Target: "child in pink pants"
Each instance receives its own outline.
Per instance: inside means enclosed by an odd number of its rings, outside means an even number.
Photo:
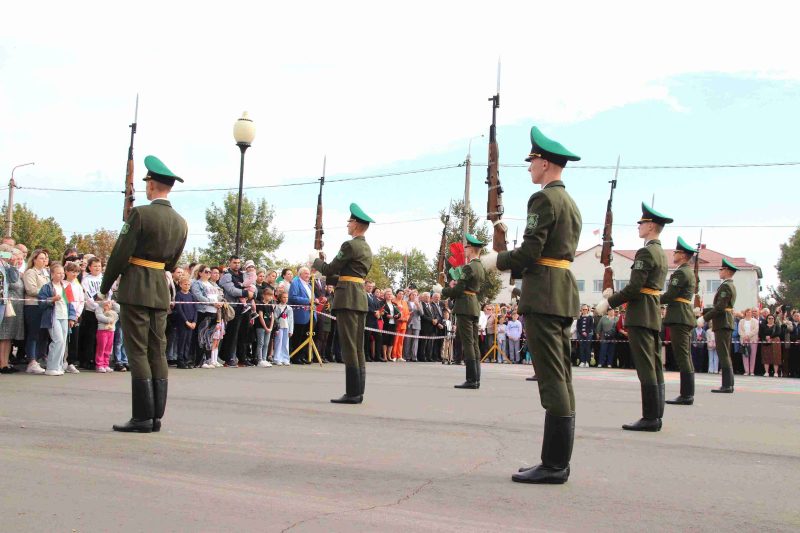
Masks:
[[[96,371],[102,373],[109,373],[114,371],[110,367],[110,355],[112,351],[116,323],[119,317],[119,304],[110,300],[105,300],[100,302],[95,311],[98,324],[96,335],[96,351],[95,355],[96,363]]]

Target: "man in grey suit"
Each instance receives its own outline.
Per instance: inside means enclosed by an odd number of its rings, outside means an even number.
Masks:
[[[407,335],[418,336],[421,328],[421,321],[422,309],[417,297],[417,291],[412,289],[409,294],[408,304],[410,314],[407,329]],[[404,344],[404,360],[417,362],[418,338],[406,337]]]

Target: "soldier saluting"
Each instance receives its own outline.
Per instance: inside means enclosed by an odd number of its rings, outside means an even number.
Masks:
[[[172,172],[156,157],[150,155],[143,160],[148,171],[146,178],[146,196],[151,204],[132,208],[110,255],[100,290],[100,297],[104,298],[117,278],[121,276],[116,296],[120,306],[120,323],[124,333],[124,345],[131,365],[132,395],[132,417],[127,423],[113,426],[114,431],[147,433],[160,430],[167,399],[168,370],[166,358],[166,322],[170,299],[165,270],[172,270],[181,256],[188,234],[188,224],[172,207],[167,197],[175,181],[184,181]]]
[[[351,203],[347,228],[348,234],[352,239],[344,242],[334,259],[329,263],[324,262],[324,253],[319,252],[320,257],[313,261],[313,267],[327,277],[327,283],[335,286],[332,308],[336,315],[338,336],[345,365],[346,377],[346,393],[338,399],[331,399],[331,403],[362,404],[365,387],[366,370],[364,344],[364,332],[368,307],[368,299],[364,290],[365,278],[372,266],[372,252],[364,236],[373,220],[356,203]]]
[[[715,393],[734,393],[734,376],[731,357],[731,341],[734,324],[733,309],[736,299],[736,291],[732,278],[739,269],[723,257],[719,273],[722,282],[714,296],[713,305],[711,309],[706,310],[700,322],[701,326],[705,322],[712,320],[711,328],[715,335],[720,365],[722,384],[721,389],[711,389]]]
[[[666,400],[666,404],[693,405],[695,382],[694,369],[691,357],[691,338],[693,326],[696,322],[692,307],[692,298],[696,289],[696,280],[689,263],[697,250],[686,243],[682,238],[678,237],[676,248],[673,253],[673,262],[678,266],[670,277],[666,292],[660,296],[660,303],[667,305],[666,314],[663,319],[663,325],[670,327],[670,337],[674,356],[680,371],[680,395],[672,400]]]
[[[604,299],[596,306],[595,312],[599,315],[604,315],[609,307],[617,307],[627,302],[628,306],[625,325],[629,333],[629,346],[641,386],[642,418],[635,423],[622,425],[624,430],[657,432],[661,430],[665,398],[663,366],[660,355],[661,342],[660,337],[661,322],[660,301],[661,290],[666,280],[667,262],[659,237],[665,225],[674,221],[642,203],[642,215],[638,223],[639,237],[645,239],[645,246],[639,249],[635,256],[628,285],[619,292],[610,294],[610,288],[603,292]]]
[[[456,316],[456,329],[462,348],[463,358],[465,362],[466,381],[459,385],[454,385],[454,388],[467,389],[480,389],[480,357],[478,318],[480,313],[480,306],[478,300],[478,294],[485,277],[484,268],[480,260],[481,251],[486,244],[470,234],[465,234],[466,243],[465,252],[467,263],[461,267],[461,279],[451,281],[450,286],[442,289],[442,296],[454,299],[453,311]]]
[[[533,183],[541,186],[541,190],[533,194],[528,201],[527,222],[521,246],[514,250],[499,253],[491,252],[481,259],[487,269],[511,270],[513,278],[522,279],[522,290],[519,304],[534,361],[542,405],[546,412],[540,465],[522,470],[512,476],[514,482],[559,484],[566,482],[569,476],[575,424],[575,400],[572,385],[570,335],[570,325],[579,312],[579,300],[576,282],[569,265],[574,259],[582,224],[581,212],[565,188],[561,175],[568,161],[577,161],[581,158],[557,142],[545,136],[536,126],[530,132],[532,148],[527,160]]]

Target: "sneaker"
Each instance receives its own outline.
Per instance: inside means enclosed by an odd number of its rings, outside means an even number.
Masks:
[[[51,369],[53,370],[47,370],[43,373],[48,376],[60,376],[64,374],[64,371],[55,369]]]
[[[217,368],[219,368],[224,367],[224,365],[218,361],[216,361],[212,364]]]
[[[26,373],[35,374],[44,374],[45,371],[36,360],[32,360],[28,365],[26,369]]]
[[[96,372],[99,373],[106,373],[106,371],[105,367],[96,367]]]
[[[114,371],[113,369],[107,366],[105,368],[105,372],[108,373],[113,373]]]
[[[215,367],[210,364],[206,363],[203,363],[200,368],[205,369],[210,369]]]
[[[69,364],[66,369],[65,371],[66,373],[75,374],[79,374],[80,372],[73,364]]]
[[[265,367],[271,367],[273,366],[271,362],[267,361],[265,361]]]
[[[269,363],[266,361],[259,361],[257,365],[259,367],[263,368],[269,366]]]

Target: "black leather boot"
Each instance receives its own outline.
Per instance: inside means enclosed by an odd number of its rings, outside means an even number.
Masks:
[[[474,365],[474,372],[475,380],[478,389],[480,388],[481,372],[481,362],[480,358],[479,358],[475,360]]]
[[[336,399],[330,399],[331,403],[346,404],[360,404],[363,400],[363,396],[361,393],[361,374],[358,367],[352,366],[346,366],[346,394]]]
[[[463,389],[478,389],[479,385],[476,381],[475,373],[476,365],[476,360],[469,360],[465,362],[466,380],[465,382],[459,385],[454,385],[454,388]]]
[[[153,379],[154,406],[153,432],[158,432],[161,428],[161,419],[164,415],[167,399],[168,383],[168,379]]]
[[[512,475],[512,481],[523,483],[544,484],[562,484],[567,481],[570,473],[569,463],[571,458],[574,440],[575,418],[574,414],[570,416],[555,416],[548,413],[545,418],[545,424],[541,454],[542,464],[522,470]]]
[[[360,373],[360,393],[363,397],[365,391],[366,371],[366,367],[362,365],[359,369]]]
[[[658,416],[659,412],[660,398],[660,385],[656,384],[652,385],[641,385],[642,409],[642,418],[632,424],[626,424],[622,426],[623,429],[633,431],[642,431],[655,432],[660,431],[662,424],[661,420]]]
[[[720,389],[711,389],[713,393],[734,393],[734,380],[733,367],[727,368],[721,368],[722,385]]]
[[[657,415],[659,420],[663,419],[664,412],[665,406],[665,383],[658,383],[658,392],[659,392],[657,408]]]
[[[132,379],[132,417],[127,423],[120,425],[113,425],[113,430],[121,432],[130,432],[149,433],[153,431],[154,402],[153,383],[151,379]]]
[[[667,400],[666,403],[676,405],[692,405],[694,400],[695,376],[693,372],[680,372],[680,395],[672,400]]]

